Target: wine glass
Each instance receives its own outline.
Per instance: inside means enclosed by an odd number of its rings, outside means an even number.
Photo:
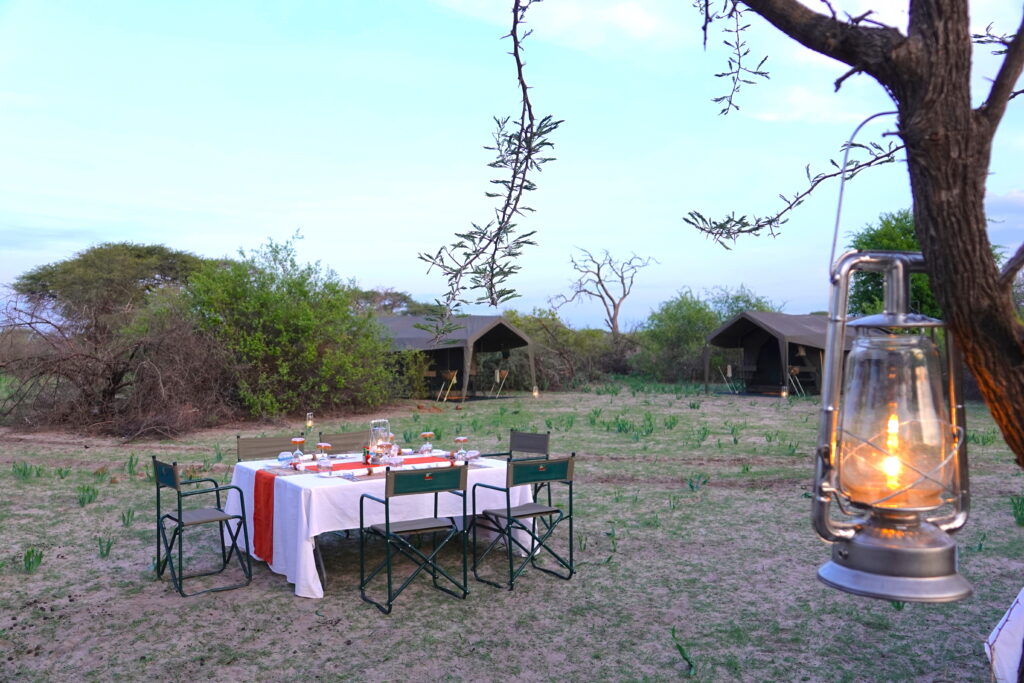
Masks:
[[[431,442],[435,436],[434,432],[430,431],[425,431],[420,433],[419,437],[423,442],[419,449],[419,453],[428,454],[434,450]]]

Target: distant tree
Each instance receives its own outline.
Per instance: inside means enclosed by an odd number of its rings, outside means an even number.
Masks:
[[[909,251],[921,251],[914,229],[913,217],[909,209],[892,213],[882,213],[876,225],[869,225],[852,235],[849,247],[860,250]],[[852,313],[862,315],[881,312],[883,304],[883,293],[882,276],[878,273],[857,273],[854,278],[850,293],[849,308]],[[942,311],[934,296],[926,273],[911,275],[910,307],[913,311],[936,318],[942,319]]]
[[[719,324],[720,318],[710,304],[688,290],[682,290],[674,298],[661,304],[650,316],[639,333],[640,351],[632,360],[638,371],[664,381],[682,381],[695,379],[701,370],[701,359],[706,337]]]
[[[382,288],[367,290],[352,288],[353,305],[358,312],[372,312],[379,315],[403,315],[424,316],[437,312],[437,304],[424,303],[415,300],[410,294],[389,288]]]
[[[161,245],[145,245],[123,242],[101,244],[78,253],[69,259],[37,267],[18,277],[13,286],[14,291],[39,310],[44,310],[81,331],[107,334],[128,319],[144,302],[148,294],[165,287],[180,287],[205,261],[189,252],[173,250]]]
[[[319,264],[298,264],[291,240],[280,245],[270,241],[263,247],[251,253],[240,251],[240,260],[224,264],[209,265],[192,277],[185,292],[202,329],[214,335],[231,354],[237,374],[238,399],[253,416],[266,417],[330,407],[373,407],[386,400],[391,377],[387,367],[389,344],[370,314],[354,311],[352,290],[331,271],[322,269]]]
[[[570,257],[570,261],[578,276],[571,286],[571,295],[558,295],[551,300],[552,306],[556,310],[569,303],[584,298],[595,299],[601,303],[605,311],[605,323],[611,334],[613,343],[618,343],[621,334],[619,319],[622,305],[632,290],[636,275],[640,270],[657,261],[652,257],[640,257],[634,254],[629,258],[621,261],[613,258],[606,249],[601,257],[594,256],[590,251],[580,248],[580,257]]]
[[[0,367],[17,382],[0,407],[0,413],[24,425],[63,423],[131,437],[148,431],[165,435],[196,425],[195,405],[203,404],[205,414],[219,412],[219,404],[211,398],[210,389],[218,386],[219,366],[217,350],[186,319],[161,316],[160,322],[140,323],[151,314],[151,301],[156,297],[173,302],[185,280],[205,262],[196,256],[157,245],[109,243],[87,249],[66,260],[34,268],[17,279],[13,286],[16,295],[3,310],[3,332],[23,340],[16,351],[5,356]],[[185,364],[171,368],[157,357],[172,349]]]
[[[781,312],[782,307],[766,297],[758,295],[742,284],[735,291],[723,286],[716,286],[706,291],[707,303],[719,318],[719,323],[723,322],[744,311],[754,311]]]

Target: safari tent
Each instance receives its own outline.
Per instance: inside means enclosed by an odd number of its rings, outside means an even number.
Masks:
[[[793,315],[773,312],[745,311],[727,321],[707,337],[707,345],[742,351],[739,367],[717,370],[722,374],[732,373],[732,380],[739,379],[749,392],[776,394],[784,393],[817,394],[821,391],[822,372],[828,317],[823,315]],[[710,353],[705,352],[705,385],[711,380]]]
[[[477,379],[475,356],[482,353],[506,353],[515,348],[526,347],[529,359],[531,386],[536,386],[536,374],[533,345],[530,339],[501,316],[471,316],[454,318],[459,328],[437,341],[431,331],[420,329],[417,325],[432,326],[425,318],[417,316],[382,316],[377,319],[392,335],[392,351],[417,350],[425,352],[432,361],[427,380],[433,391],[437,391],[447,377],[456,377],[452,397],[456,394],[464,400],[469,394],[491,386],[492,377]]]

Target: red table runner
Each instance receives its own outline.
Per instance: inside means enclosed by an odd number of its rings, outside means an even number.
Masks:
[[[344,463],[332,463],[332,471],[349,470],[356,470],[370,468],[379,468],[388,466],[383,464],[374,464],[368,465],[361,462],[348,462]],[[447,458],[432,456],[423,456],[421,457],[407,457],[403,459],[403,464],[408,464],[447,463],[452,462]],[[308,471],[317,471],[318,465],[315,463],[302,466]]]
[[[273,531],[274,487],[276,474],[262,470],[257,470],[255,478],[253,500],[253,546],[254,553],[268,563],[272,563],[273,557]]]

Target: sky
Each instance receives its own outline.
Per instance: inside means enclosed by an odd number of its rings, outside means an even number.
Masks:
[[[392,287],[427,302],[443,294],[446,282],[416,257],[451,241],[455,232],[491,219],[489,144],[495,116],[516,115],[519,95],[508,40],[510,0],[270,0],[266,1],[0,0],[0,283],[103,242],[159,244],[209,257],[229,257],[298,235],[299,260],[320,263],[364,288]],[[740,110],[723,117],[712,98],[724,94],[727,53],[715,28],[704,50],[698,15],[687,0],[544,0],[529,10],[526,75],[535,112],[565,121],[553,136],[555,160],[544,167],[527,202],[536,211],[519,221],[538,241],[517,260],[522,270],[510,283],[522,296],[504,307],[527,312],[570,290],[570,257],[581,248],[622,260],[634,255],[658,260],[640,272],[619,320],[625,330],[642,323],[654,308],[687,289],[701,296],[714,287],[747,287],[795,314],[827,309],[828,269],[838,193],[837,184],[824,185],[796,210],[777,238],[748,236],[726,251],[683,223],[693,209],[710,216],[768,214],[806,185],[805,168],[824,171],[861,119],[893,106],[869,77],[849,78],[837,94],[832,85],[847,67],[803,49],[754,16],[747,40],[754,55],[767,54],[771,79],[740,92]],[[1024,239],[1023,102],[1012,103],[997,135],[987,196],[991,240],[1012,252]],[[839,229],[840,250],[853,232],[911,204],[904,164],[890,164],[848,182]],[[1020,4],[988,0],[971,4],[973,28],[1013,31],[1020,21]],[[575,327],[602,327],[603,309],[593,302],[565,306],[559,313]],[[999,63],[982,47],[975,57],[974,100],[980,104]],[[869,123],[857,141],[877,140],[893,126],[890,118]],[[882,19],[904,29],[907,18],[886,1]],[[835,8],[857,14],[870,2],[837,2]]]

